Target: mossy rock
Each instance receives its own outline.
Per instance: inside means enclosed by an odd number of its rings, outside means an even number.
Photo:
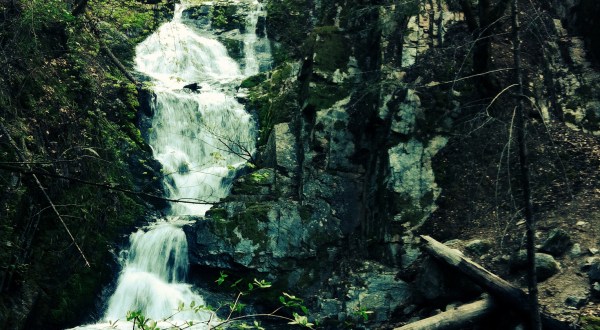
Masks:
[[[285,63],[272,70],[268,80],[266,74],[261,74],[250,77],[242,82],[243,87],[248,85],[249,91],[249,99],[248,108],[256,113],[258,118],[259,130],[258,147],[267,143],[270,132],[276,124],[290,121],[295,113],[299,111],[298,98],[299,84],[296,78],[297,70],[295,63]]]
[[[332,73],[339,69],[341,71],[346,72],[351,52],[349,40],[343,32],[334,26],[324,26],[322,27],[315,28],[311,34],[311,39],[309,43],[314,54],[314,68],[319,71]]]
[[[241,88],[252,88],[257,86],[262,83],[267,79],[267,75],[265,73],[262,73],[249,77],[242,81],[240,85]]]
[[[272,209],[272,205],[268,203],[255,203],[248,205],[246,209],[233,215],[228,218],[223,218],[213,223],[217,236],[229,240],[229,243],[235,246],[240,243],[245,239],[251,241],[255,244],[259,244],[262,248],[266,247],[269,238],[266,231],[266,227],[259,225],[268,221],[268,212]],[[241,238],[233,232],[238,231]]]

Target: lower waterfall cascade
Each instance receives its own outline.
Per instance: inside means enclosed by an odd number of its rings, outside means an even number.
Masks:
[[[246,30],[243,34],[244,56],[238,62],[229,56],[226,48],[209,29],[201,29],[186,21],[181,14],[192,5],[184,2],[176,5],[173,19],[159,27],[154,33],[136,47],[135,70],[149,78],[155,95],[152,128],[148,131],[150,145],[156,158],[162,165],[163,182],[168,199],[195,203],[172,203],[167,215],[131,234],[129,247],[121,252],[120,257],[122,267],[114,292],[108,301],[104,314],[98,323],[78,327],[74,329],[132,329],[132,323],[126,321],[128,312],[138,311],[147,318],[158,321],[169,317],[165,327],[192,321],[197,324],[187,329],[207,329],[210,313],[176,312],[181,303],[188,307],[193,301],[197,306],[204,303],[203,297],[194,291],[193,287],[185,282],[189,263],[187,241],[182,226],[189,222],[179,217],[184,215],[201,216],[217,201],[226,196],[236,171],[246,163],[248,154],[254,152],[256,137],[256,123],[234,96],[241,80],[257,73],[270,62],[270,51],[266,37],[258,37],[256,33],[258,16],[263,13],[261,5],[255,1],[248,3],[252,10],[247,15]],[[193,91],[183,86],[196,83],[199,88]]]

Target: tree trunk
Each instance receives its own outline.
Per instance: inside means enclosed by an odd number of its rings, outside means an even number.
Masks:
[[[472,303],[466,304],[454,309],[440,313],[431,317],[423,319],[392,330],[438,330],[463,329],[473,325],[478,321],[490,313],[494,306],[492,300],[488,297]]]
[[[535,220],[532,203],[530,183],[530,176],[528,156],[528,151],[526,143],[526,122],[523,99],[524,93],[521,65],[521,44],[518,11],[518,0],[513,0],[512,11],[513,47],[513,56],[516,78],[516,84],[518,85],[517,134],[521,179],[521,184],[523,192],[523,207],[525,211],[526,229],[527,271],[530,311],[530,329],[535,330],[541,330],[541,323],[538,302],[538,295],[537,280],[535,266]]]
[[[436,258],[446,263],[462,273],[489,293],[499,304],[512,309],[519,313],[524,318],[528,318],[531,311],[528,295],[524,291],[485,269],[480,265],[465,257],[460,251],[450,248],[428,236],[420,236],[428,243],[425,247],[428,252]],[[545,329],[565,330],[570,329],[568,325],[562,322],[558,321],[546,314],[541,314],[541,318]]]

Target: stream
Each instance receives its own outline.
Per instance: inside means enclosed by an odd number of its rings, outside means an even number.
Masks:
[[[243,44],[244,56],[237,61],[228,55],[227,49],[210,29],[199,28],[182,17],[184,12],[191,5],[184,2],[176,5],[174,19],[161,27],[136,47],[135,70],[149,78],[155,95],[154,113],[148,141],[154,151],[154,156],[162,165],[163,180],[167,198],[197,203],[172,203],[167,216],[131,233],[129,246],[120,253],[121,270],[118,276],[116,288],[108,300],[103,316],[96,324],[81,326],[74,329],[132,329],[132,322],[126,322],[127,312],[138,311],[146,317],[156,320],[169,318],[168,323],[162,322],[164,326],[192,321],[197,324],[189,329],[206,329],[210,314],[206,312],[194,313],[190,311],[177,312],[178,305],[203,304],[204,300],[186,280],[188,268],[188,246],[182,227],[186,223],[184,215],[202,216],[217,201],[227,195],[237,170],[243,167],[247,160],[245,156],[254,152],[256,137],[256,123],[236,98],[237,88],[242,79],[258,73],[261,66],[270,61],[270,52],[266,38],[256,36],[257,21],[262,9],[258,2],[247,2],[251,10],[247,13],[245,33],[240,33],[239,39]],[[194,91],[183,86],[197,83],[198,90]]]

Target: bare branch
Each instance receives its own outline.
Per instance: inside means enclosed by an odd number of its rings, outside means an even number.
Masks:
[[[132,190],[120,187],[116,185],[108,183],[100,183],[88,181],[72,177],[56,174],[38,171],[31,169],[26,169],[18,167],[4,165],[0,164],[0,169],[30,175],[37,175],[67,180],[83,184],[121,192],[128,194],[140,196],[176,203],[199,204],[205,205],[208,204],[218,204],[218,202],[210,202],[192,198],[170,199],[147,193]]]
[[[56,215],[63,226],[84,260],[87,267],[91,267],[90,263],[83,252],[81,248],[72,234],[58,210],[38,178],[37,175],[32,173],[32,175],[37,185],[40,189],[53,210]],[[14,149],[21,161],[26,162],[26,160],[24,156],[7,130],[1,122],[0,125],[0,129],[6,136],[10,144]],[[26,166],[29,170],[32,167],[28,164]]]

